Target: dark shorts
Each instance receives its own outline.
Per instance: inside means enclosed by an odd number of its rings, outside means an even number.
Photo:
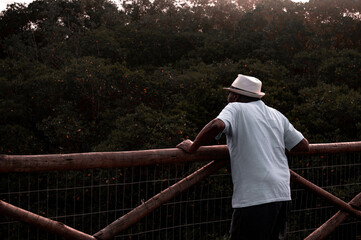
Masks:
[[[281,240],[285,239],[286,235],[286,223],[288,215],[291,205],[291,201],[284,201],[282,202],[274,202],[265,204],[242,208],[236,208],[233,213],[230,232],[230,240]]]

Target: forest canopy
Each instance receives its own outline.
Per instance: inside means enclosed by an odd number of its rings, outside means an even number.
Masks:
[[[230,85],[238,73],[255,76],[263,82],[264,102],[282,112],[312,143],[361,140],[361,91],[360,87],[361,65],[361,1],[345,0],[311,0],[307,3],[295,3],[289,0],[192,0],[187,2],[164,0],[135,0],[123,1],[120,8],[109,0],[37,0],[26,6],[18,3],[10,5],[0,15],[0,153],[5,154],[27,154],[99,151],[117,151],[173,147],[185,138],[194,138],[199,130],[219,113],[226,103],[226,93],[222,88]]]

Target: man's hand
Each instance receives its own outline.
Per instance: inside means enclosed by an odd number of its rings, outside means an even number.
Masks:
[[[216,118],[209,122],[198,134],[194,141],[194,142],[190,140],[189,139],[182,142],[176,146],[176,147],[181,149],[185,151],[185,152],[192,153],[196,152],[199,148],[200,147],[214,139],[218,134],[224,130],[225,126],[224,122],[221,120]]]
[[[191,153],[196,151],[191,151],[191,147],[193,143],[193,141],[192,141],[188,139],[178,144],[176,147],[181,149],[185,151],[186,152]]]

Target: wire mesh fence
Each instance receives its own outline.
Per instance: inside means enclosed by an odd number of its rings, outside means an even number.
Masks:
[[[42,173],[5,173],[0,176],[0,199],[8,203],[40,215],[63,223],[76,229],[92,235],[166,188],[179,181],[206,163],[187,163],[113,169],[103,169],[72,171],[58,171]],[[219,171],[165,204],[133,226],[120,234],[114,239],[227,239],[232,212],[231,205],[232,185],[229,165]],[[295,172],[347,202],[360,192],[361,176],[361,153],[349,153],[308,156],[294,156],[290,158],[290,166]],[[292,209],[290,218],[288,222],[288,239],[303,239],[338,211],[337,209],[313,194],[306,191],[296,184],[292,183]],[[0,215],[0,239],[61,239],[51,234]],[[360,221],[350,216],[328,239],[361,239]]]
[[[332,154],[315,156],[293,157],[291,160],[291,166],[293,170],[315,184],[343,200],[348,202],[361,191],[361,166],[360,153],[349,153],[347,154]],[[289,223],[289,239],[304,239],[305,237],[335,214],[338,210],[325,201],[313,194],[301,188],[296,184],[292,184],[293,207]],[[327,239],[360,239],[361,235],[361,222],[350,216],[346,221],[339,226],[334,233],[333,232]]]

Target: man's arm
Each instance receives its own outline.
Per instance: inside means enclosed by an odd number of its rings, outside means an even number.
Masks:
[[[190,140],[186,140],[177,145],[176,147],[181,149],[187,152],[192,153],[197,151],[199,147],[209,142],[215,138],[218,134],[224,130],[225,126],[224,122],[222,120],[215,118],[206,125],[204,127],[198,134],[194,142]]]
[[[309,143],[307,139],[305,138],[303,138],[296,146],[292,148],[290,152],[308,152],[309,150]]]

